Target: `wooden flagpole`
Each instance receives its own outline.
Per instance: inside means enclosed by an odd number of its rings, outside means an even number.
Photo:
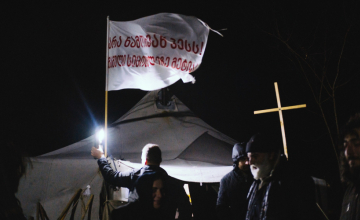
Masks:
[[[275,108],[263,110],[254,111],[254,114],[259,114],[278,111],[279,112],[279,116],[281,128],[282,136],[284,151],[285,154],[287,159],[288,159],[288,154],[286,140],[284,124],[282,112],[282,110],[287,110],[301,108],[305,108],[306,106],[306,104],[291,106],[285,107],[281,107],[280,97],[278,87],[277,82],[274,83],[276,95],[277,100],[278,108]]]
[[[109,51],[108,47],[109,29],[109,25],[110,27],[109,20],[109,16],[107,16],[107,28],[106,45],[106,77],[105,94],[105,113],[104,138],[104,154],[106,158],[107,156],[107,127],[108,109],[108,76],[109,72],[108,65],[108,61]]]

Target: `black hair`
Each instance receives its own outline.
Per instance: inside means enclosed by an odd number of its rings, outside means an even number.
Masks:
[[[157,171],[153,171],[155,172],[151,172],[145,173],[139,177],[135,183],[135,188],[138,195],[139,196],[138,201],[145,209],[152,209],[153,204],[152,203],[153,183],[157,180],[162,180],[163,184],[163,191],[165,197],[166,193],[166,181],[167,177],[166,173],[161,172]],[[165,200],[165,198],[162,199]]]
[[[160,164],[162,162],[162,158],[161,151],[158,145],[154,144],[148,144],[144,146],[142,154],[146,156],[146,160],[151,163],[158,164]]]

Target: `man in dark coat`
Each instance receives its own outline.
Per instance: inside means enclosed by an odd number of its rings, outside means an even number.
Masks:
[[[162,160],[160,148],[155,144],[148,144],[143,148],[142,155],[142,162],[143,166],[139,169],[126,172],[122,172],[114,171],[108,163],[105,157],[101,148],[95,148],[93,147],[91,151],[91,155],[98,159],[97,163],[98,163],[101,172],[103,176],[105,181],[111,185],[120,187],[124,187],[129,189],[129,196],[128,201],[133,202],[137,200],[138,194],[134,193],[134,189],[135,183],[138,178],[145,173],[152,172],[161,172],[167,175],[166,171],[159,166]]]
[[[256,134],[248,142],[246,148],[248,154],[251,172],[255,180],[250,189],[248,196],[248,210],[246,216],[246,220],[270,220],[274,219],[279,220],[300,220],[319,219],[318,213],[316,208],[315,193],[315,187],[311,177],[294,170],[285,157],[280,154],[281,150],[281,145],[274,142],[272,136],[266,136],[263,134]]]
[[[181,185],[173,178],[167,175],[166,171],[159,166],[162,161],[161,151],[158,145],[149,143],[143,147],[141,159],[143,167],[139,169],[125,172],[114,171],[108,163],[105,157],[101,148],[97,148],[93,147],[91,151],[91,155],[98,160],[99,168],[103,176],[105,181],[111,185],[120,187],[124,187],[129,189],[129,194],[128,201],[129,203],[137,201],[139,199],[139,195],[134,190],[137,179],[141,176],[147,173],[163,173],[163,175],[167,176],[168,198],[169,204],[168,206],[169,212],[173,213],[175,219],[176,209],[182,210],[183,207],[190,206],[190,204],[188,200],[181,199],[182,195],[186,195],[185,191]],[[180,215],[184,219],[191,219],[191,213],[184,211]]]
[[[360,196],[359,198],[360,190],[360,113],[353,115],[343,129],[343,149],[340,155],[341,161],[341,165],[340,169],[341,173],[341,178],[342,182],[346,185],[346,189],[342,205],[341,215],[340,220],[360,220]]]
[[[244,220],[247,208],[247,196],[248,192],[253,180],[252,176],[249,169],[248,157],[247,157],[245,149],[246,149],[246,143],[244,142],[240,144],[238,142],[234,145],[232,153],[233,165],[234,169],[223,177],[220,182],[220,186],[218,194],[216,210],[217,212],[218,219],[231,220]]]

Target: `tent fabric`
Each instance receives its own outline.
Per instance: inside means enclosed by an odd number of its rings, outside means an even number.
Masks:
[[[177,98],[173,95],[173,101],[176,106],[175,111],[158,109],[156,105],[157,90],[150,92],[141,100],[128,112],[110,126],[107,133],[108,143],[108,154],[119,159],[123,159],[137,163],[141,163],[141,149],[148,143],[155,143],[159,145],[162,151],[163,161],[174,159],[178,157],[186,148],[205,132],[209,135],[219,140],[228,144],[228,148],[231,148],[236,141],[216,130],[204,122],[193,113]],[[95,135],[64,148],[42,155],[41,158],[54,158],[85,159],[90,159],[89,149],[96,143]],[[226,149],[230,154],[231,160],[231,149]],[[226,159],[225,164],[232,161]]]
[[[148,143],[157,143],[161,148],[163,161],[161,165],[171,176],[180,180],[192,182],[219,182],[222,177],[232,169],[231,150],[236,141],[213,128],[200,119],[175,96],[172,97],[172,103],[175,107],[171,109],[158,108],[157,97],[159,90],[148,93],[130,110],[108,128],[107,136],[108,140],[108,155],[118,159],[131,168],[141,167],[141,149]],[[90,154],[91,147],[96,144],[94,135],[83,140],[52,152],[33,158],[33,169],[28,169],[26,177],[21,180],[17,196],[21,202],[25,215],[34,217],[36,213],[36,203],[40,202],[51,219],[58,217],[78,188],[85,189],[87,185],[91,185],[91,193],[95,195],[92,211],[92,219],[98,219],[99,200],[102,178],[96,162]]]
[[[232,154],[232,145],[226,142],[220,140],[210,135],[206,132],[199,137],[187,148],[180,154],[177,158],[189,161],[199,161],[217,164],[228,165],[232,165],[232,160],[229,160],[229,154]]]
[[[58,218],[74,194],[79,189],[86,189],[87,184],[91,186],[91,194],[95,194],[94,198],[92,212],[92,219],[98,219],[97,216],[98,212],[94,207],[95,204],[99,204],[99,196],[101,189],[101,185],[103,181],[100,173],[98,173],[98,167],[94,159],[90,160],[53,159],[31,158],[32,168],[28,169],[25,177],[22,178],[20,182],[19,190],[16,196],[20,200],[24,215],[36,217],[36,212],[37,202],[40,202],[50,219]],[[77,205],[75,219],[80,219],[81,215],[81,204]]]

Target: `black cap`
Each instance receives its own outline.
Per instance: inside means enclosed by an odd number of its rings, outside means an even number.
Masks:
[[[236,162],[243,157],[247,157],[246,150],[246,142],[241,142],[243,143],[236,143],[233,148],[232,155],[232,159],[234,163]]]
[[[263,133],[258,133],[254,135],[253,135],[247,143],[246,146],[246,152],[275,152],[280,150],[281,148],[281,143],[280,145],[278,141],[275,141],[275,138],[271,135],[267,135]]]

